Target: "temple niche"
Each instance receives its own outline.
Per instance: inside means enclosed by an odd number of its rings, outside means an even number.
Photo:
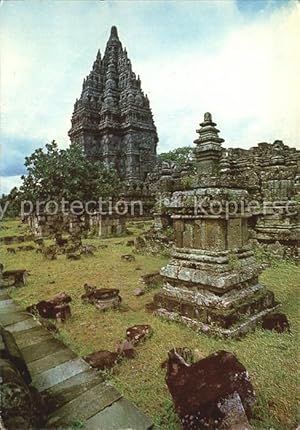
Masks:
[[[72,126],[69,133],[72,144],[80,144],[89,158],[93,160],[98,160],[115,168],[124,184],[129,187],[143,182],[149,172],[153,170],[156,163],[156,150],[158,139],[148,98],[144,93],[141,87],[141,81],[132,70],[131,62],[119,39],[116,27],[112,27],[110,37],[107,43],[103,59],[99,50],[91,71],[88,76],[84,79],[81,96],[75,103],[72,118]]]

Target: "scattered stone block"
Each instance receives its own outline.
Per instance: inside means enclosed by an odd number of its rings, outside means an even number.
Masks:
[[[13,286],[17,287],[24,286],[26,283],[27,276],[28,274],[26,270],[24,269],[19,269],[15,270],[11,270],[5,271],[2,274],[2,282],[3,286],[7,286],[8,287]]]
[[[132,343],[126,340],[122,340],[124,341],[120,342],[118,346],[117,345],[117,350],[118,354],[125,356],[127,358],[134,358],[136,355],[136,351]]]
[[[85,284],[84,287],[86,292],[81,297],[83,303],[91,303],[95,305],[98,310],[104,311],[110,309],[117,308],[120,304],[122,300],[119,294],[119,290],[117,289],[102,288],[98,289],[87,284]]]
[[[128,341],[132,342],[133,345],[136,345],[143,341],[152,336],[153,332],[152,327],[149,325],[136,325],[131,327],[126,330],[126,337]]]
[[[63,292],[57,294],[50,300],[48,301],[52,303],[52,304],[57,305],[63,304],[70,303],[72,300],[71,296],[70,296]]]
[[[139,297],[137,296],[141,296],[145,294],[145,290],[141,288],[136,288],[133,293],[133,295]]]
[[[79,260],[81,259],[81,255],[80,254],[68,253],[67,255],[66,253],[66,257],[68,260],[72,260],[74,261]]]
[[[263,328],[267,330],[274,330],[278,332],[279,333],[281,333],[285,331],[290,331],[290,325],[288,319],[286,315],[282,313],[272,313],[274,314],[269,314],[264,317],[262,321],[262,328]]]
[[[71,310],[69,304],[72,300],[70,296],[64,293],[60,293],[56,295],[49,301],[43,300],[34,305],[29,306],[26,311],[33,313],[38,312],[39,316],[46,319],[50,318],[51,319],[55,319],[63,323],[66,319],[71,317]]]
[[[218,406],[220,410],[224,415],[222,422],[221,430],[251,430],[252,428],[249,423],[247,416],[244,409],[243,404],[239,395],[236,391],[233,394],[228,396],[225,400],[221,401]]]
[[[11,247],[12,248],[7,248],[7,252],[12,254],[16,254],[16,249]]]
[[[134,244],[134,245],[137,251],[144,251],[144,250],[146,247],[146,241],[144,237],[140,236],[139,236],[135,239]]]
[[[51,261],[57,259],[57,251],[56,247],[52,245],[52,246],[47,247],[43,247],[42,249],[42,253],[45,258]]]
[[[63,304],[55,306],[55,317],[57,321],[62,322],[60,323],[67,321],[65,320],[71,317],[71,310],[69,305],[67,304]]]
[[[34,240],[34,235],[17,235],[15,236],[6,236],[1,238],[0,241],[4,243],[6,245],[10,245],[13,243],[20,243]]]
[[[122,255],[121,258],[122,261],[132,262],[135,261],[135,257],[132,255],[128,254],[126,255]]]
[[[90,245],[84,245],[82,248],[87,251],[93,252],[93,253],[97,251],[97,247],[93,245],[89,244]]]
[[[96,289],[96,287],[92,286],[87,283],[84,284],[84,289],[86,293],[86,294],[90,294],[94,292]],[[83,296],[82,297],[83,299]]]
[[[103,311],[105,311],[109,309],[113,309],[117,307],[119,303],[115,304],[115,302],[108,301],[102,302],[104,301],[97,301],[95,304],[95,306],[98,310]]]
[[[43,318],[55,318],[56,313],[55,312],[53,304],[52,304],[49,302],[42,300],[32,307],[28,307],[27,309],[28,311],[36,309],[39,315]]]
[[[87,361],[91,366],[100,370],[111,369],[117,364],[119,359],[119,355],[117,352],[113,352],[105,350],[100,350],[100,351],[92,353],[83,358]]]
[[[174,348],[169,351],[169,355],[173,355],[177,354],[181,357],[182,357],[186,364],[190,365],[194,363],[195,361],[195,357],[194,353],[190,348],[186,347],[178,347]],[[161,363],[161,368],[166,368],[168,363],[168,359],[167,359]]]
[[[31,245],[20,245],[22,246],[18,246],[18,250],[23,251],[30,251],[35,250],[35,247]]]
[[[152,313],[156,312],[157,308],[157,306],[152,302],[148,303],[146,303],[145,306],[145,312],[152,314]]]
[[[229,426],[233,423],[237,428],[246,429],[251,427],[241,427],[252,415],[252,411],[255,401],[255,394],[246,369],[233,354],[225,351],[219,351],[189,366],[184,359],[178,352],[170,350],[167,365],[166,383],[173,399],[174,405],[184,430],[198,430],[210,428],[233,429]]]
[[[147,289],[150,289],[155,288],[162,285],[163,283],[163,279],[162,275],[158,272],[151,272],[153,273],[146,274],[142,276],[140,280],[142,284],[144,284]]]
[[[96,247],[88,246],[83,246],[80,252],[80,255],[89,256],[94,256],[94,248]]]

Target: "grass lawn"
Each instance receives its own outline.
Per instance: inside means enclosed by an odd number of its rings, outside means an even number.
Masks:
[[[61,339],[80,355],[84,355],[100,349],[114,350],[118,341],[125,337],[126,328],[135,324],[150,324],[154,331],[153,337],[137,347],[138,355],[134,360],[124,360],[109,377],[112,383],[146,413],[150,415],[160,429],[175,430],[179,428],[172,406],[172,402],[164,381],[164,371],[160,366],[161,362],[166,359],[167,353],[172,347],[186,346],[196,350],[200,358],[217,350],[224,349],[235,353],[240,361],[246,366],[256,390],[258,400],[252,425],[254,429],[294,430],[297,425],[297,392],[299,385],[299,376],[297,363],[299,356],[297,333],[299,325],[298,295],[300,283],[300,273],[299,266],[283,261],[276,262],[261,275],[261,281],[276,293],[276,298],[283,303],[282,311],[287,314],[291,324],[292,333],[280,334],[259,330],[238,341],[225,341],[212,339],[204,335],[198,335],[186,327],[161,320],[145,312],[144,307],[146,303],[150,302],[155,290],[150,291],[141,297],[132,296],[134,289],[138,287],[141,275],[157,270],[166,263],[167,257],[135,254],[136,262],[121,262],[121,255],[132,253],[132,248],[126,246],[126,242],[142,231],[141,225],[135,223],[130,226],[132,236],[102,240],[89,238],[86,242],[94,245],[107,244],[108,247],[97,251],[94,257],[84,257],[78,261],[66,260],[65,256],[60,256],[54,261],[46,261],[42,255],[31,251],[19,252],[15,255],[7,253],[5,245],[1,247],[1,261],[6,269],[25,268],[30,272],[28,283],[24,288],[14,289],[12,293],[15,300],[25,306],[43,299],[51,298],[54,294],[64,291],[72,296],[72,318],[59,327]],[[93,305],[83,305],[80,300],[85,282],[99,287],[111,287],[119,289],[123,300],[121,309],[102,313],[96,310]],[[0,230],[1,236],[14,234],[24,230],[16,221],[9,221],[6,230]]]

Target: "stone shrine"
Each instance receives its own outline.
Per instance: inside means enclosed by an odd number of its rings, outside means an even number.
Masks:
[[[141,184],[146,177],[148,172],[152,171],[156,163],[156,148],[158,139],[147,95],[142,91],[140,77],[133,72],[130,60],[118,37],[117,29],[113,25],[103,58],[102,58],[99,50],[90,74],[84,79],[80,98],[75,102],[72,120],[72,127],[69,133],[72,144],[80,144],[88,157],[95,161],[99,160],[115,168],[126,185]]]
[[[248,242],[248,219],[252,216],[246,205],[250,197],[245,185],[247,177],[243,179],[233,167],[229,168],[222,158],[222,145],[223,139],[219,138],[217,130],[210,114],[206,113],[198,131],[199,137],[196,141],[195,157],[197,161],[197,183],[186,190],[174,192],[166,196],[163,203],[165,210],[170,213],[173,220],[175,236],[175,245],[171,260],[161,271],[164,281],[164,286],[160,292],[153,297],[157,315],[173,320],[178,320],[200,331],[223,337],[235,337],[244,334],[263,317],[277,308],[273,293],[267,290],[258,281],[260,269],[256,262],[251,248]]]
[[[299,208],[300,194],[300,151],[285,144],[280,140],[276,140],[273,144],[262,142],[250,149],[232,148],[226,149],[221,147],[222,139],[218,137],[211,143],[204,142],[214,126],[204,122],[200,137],[196,142],[195,158],[201,166],[202,174],[198,178],[195,172],[195,163],[179,166],[166,162],[157,165],[154,171],[148,175],[146,185],[151,192],[156,193],[157,199],[155,219],[156,227],[162,234],[166,226],[171,226],[171,213],[168,208],[160,203],[177,191],[187,190],[197,184],[204,187],[212,183],[217,168],[220,167],[220,172],[224,185],[230,179],[231,186],[242,188],[248,192],[249,208],[252,216],[248,218],[249,238],[254,244],[263,250],[276,256],[291,258],[299,261],[300,253],[300,212]]]

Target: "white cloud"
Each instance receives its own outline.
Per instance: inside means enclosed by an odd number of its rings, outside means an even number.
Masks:
[[[141,65],[143,80],[147,82],[158,127],[165,139],[161,144],[166,145],[164,149],[191,143],[195,136],[194,129],[205,111],[211,111],[227,141],[227,145],[234,146],[248,147],[260,141],[272,141],[276,139],[284,139],[287,144],[300,148],[298,119],[300,115],[300,88],[299,84],[300,64],[298,45],[300,38],[300,7],[275,12],[269,19],[242,25],[235,29],[223,42],[219,49],[212,52],[204,52],[199,49],[199,55],[193,50],[181,53],[172,59],[161,60],[159,78],[156,77],[157,63],[146,63]]]

